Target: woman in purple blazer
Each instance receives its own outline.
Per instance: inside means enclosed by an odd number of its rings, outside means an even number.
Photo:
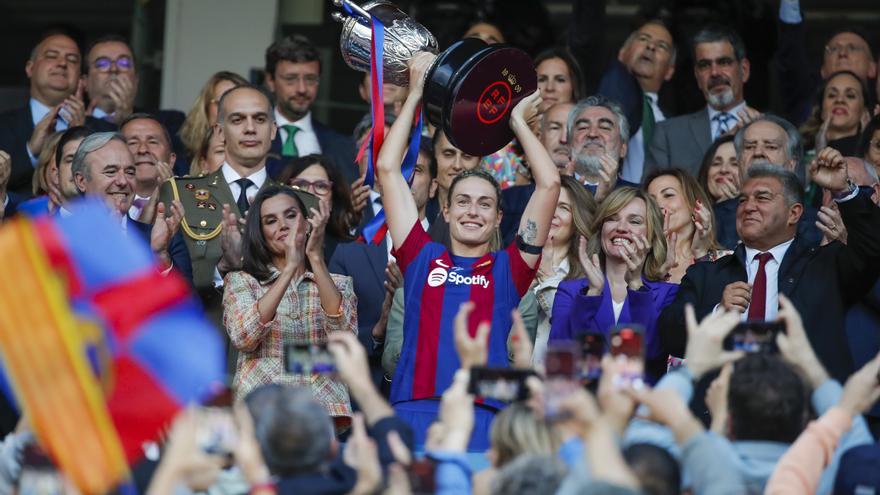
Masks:
[[[649,377],[658,378],[665,370],[666,356],[662,354],[655,324],[662,309],[673,301],[679,285],[664,282],[672,262],[667,255],[667,242],[663,232],[663,217],[655,202],[643,191],[630,187],[622,187],[612,192],[600,206],[594,218],[589,240],[580,237],[579,258],[585,277],[566,280],[559,284],[552,311],[550,342],[570,340],[580,333],[589,330],[607,333],[610,326],[618,324],[641,324],[645,329],[646,369]]]

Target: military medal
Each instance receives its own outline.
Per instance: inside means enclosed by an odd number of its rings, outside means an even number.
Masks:
[[[210,194],[208,190],[204,189],[197,189],[194,193],[196,199],[200,201],[205,201],[209,199],[210,198]]]
[[[191,183],[186,183],[185,186],[186,189],[191,190],[195,188],[195,186]]]
[[[212,211],[215,211],[217,207],[217,205],[213,203],[207,203],[207,208]]]

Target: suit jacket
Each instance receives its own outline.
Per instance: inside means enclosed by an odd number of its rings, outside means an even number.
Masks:
[[[10,154],[12,161],[12,168],[8,187],[9,191],[20,193],[30,197],[32,193],[32,178],[34,171],[34,167],[30,160],[26,146],[34,129],[34,124],[29,101],[22,107],[0,113],[0,149]],[[115,126],[108,122],[90,117],[86,117],[86,126],[96,131],[115,131]]]
[[[350,185],[358,178],[359,172],[355,160],[356,155],[355,144],[352,138],[339,133],[312,118],[312,125],[321,149],[321,154],[332,159],[332,164],[341,174]],[[280,131],[273,141],[266,165],[269,176],[277,181],[285,165],[289,162],[289,158],[283,157],[281,153],[283,144]]]
[[[877,268],[880,261],[880,232],[876,227],[880,222],[880,209],[871,203],[869,196],[862,192],[851,200],[838,204],[849,234],[847,246],[835,241],[822,247],[806,242],[798,234],[784,256],[778,274],[778,291],[790,298],[800,312],[808,336],[814,350],[828,372],[842,383],[854,369],[844,329],[844,319],[848,308],[860,300],[877,280]],[[664,352],[682,357],[686,343],[686,330],[684,318],[684,304],[693,303],[698,320],[705,317],[721,302],[723,290],[730,283],[748,280],[745,265],[745,246],[740,244],[731,255],[712,262],[697,263],[689,267],[674,302],[661,313],[658,324]]]
[[[180,231],[178,231],[172,238],[168,247],[168,252],[175,269],[192,284],[193,278],[192,266],[188,252]],[[128,227],[140,234],[145,241],[149,243],[153,225],[136,221],[129,216],[128,219]]]
[[[385,295],[384,282],[386,278],[384,273],[388,260],[386,240],[379,245],[356,242],[342,243],[338,244],[334,253],[328,264],[328,268],[331,273],[351,276],[354,284],[353,289],[358,298],[358,306],[357,311],[359,331],[358,335],[367,350],[369,355],[373,356],[372,328],[379,319]]]
[[[696,179],[704,155],[712,143],[711,129],[708,107],[697,112],[676,117],[657,123],[654,130],[654,137],[646,153],[643,179],[655,170],[676,167],[682,168]]]

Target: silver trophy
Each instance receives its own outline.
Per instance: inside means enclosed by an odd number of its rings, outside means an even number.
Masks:
[[[508,124],[510,111],[522,99],[537,89],[537,78],[532,59],[524,52],[510,45],[500,44],[489,45],[476,38],[459,40],[439,54],[438,43],[430,32],[392,4],[382,0],[368,2],[362,7],[349,0],[333,0],[336,7],[343,7],[347,13],[333,12],[333,19],[343,23],[340,46],[344,60],[352,69],[370,73],[371,63],[372,16],[381,22],[385,30],[383,69],[384,82],[403,87],[409,86],[408,62],[421,51],[438,55],[425,74],[424,94],[422,100],[428,121],[442,130],[453,145],[471,155],[480,156],[489,154],[501,148],[511,141],[513,133]]]
[[[372,35],[370,21],[371,14],[377,17],[385,27],[385,39],[383,72],[384,82],[407,88],[409,83],[408,70],[408,61],[421,51],[437,54],[439,50],[437,40],[427,29],[392,4],[381,0],[368,2],[361,7],[349,0],[334,0],[334,6],[351,8],[355,14],[349,17],[340,12],[334,12],[331,17],[344,24],[340,40],[340,49],[346,63],[353,69],[364,72],[371,72],[371,41]]]

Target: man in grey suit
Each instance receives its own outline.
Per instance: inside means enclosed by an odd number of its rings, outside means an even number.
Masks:
[[[694,54],[694,72],[698,86],[704,95],[708,107],[697,112],[669,119],[657,124],[652,142],[647,151],[643,178],[655,170],[676,167],[684,169],[696,178],[704,154],[714,140],[734,128],[740,121],[740,113],[745,114],[747,108],[743,96],[743,84],[749,80],[750,68],[743,42],[737,33],[728,28],[720,26],[710,26],[702,29],[694,38],[692,43]]]

